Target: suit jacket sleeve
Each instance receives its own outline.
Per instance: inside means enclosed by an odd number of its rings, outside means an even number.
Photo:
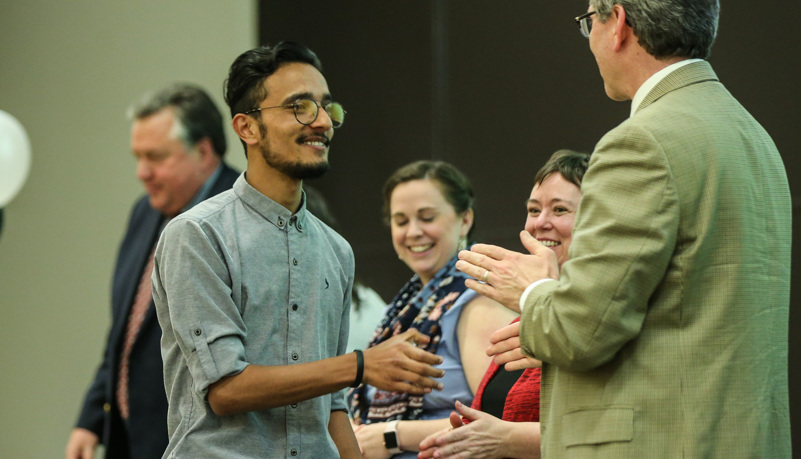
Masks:
[[[81,411],[75,426],[89,430],[98,435],[98,437],[103,438],[104,413],[104,406],[108,381],[112,379],[111,370],[111,364],[109,360],[108,345],[109,339],[106,340],[107,345],[103,355],[102,361],[95,374],[95,376],[85,396]]]
[[[663,149],[650,133],[629,120],[605,136],[597,146],[582,185],[583,196],[579,207],[568,261],[563,264],[560,281],[545,283],[532,290],[527,298],[521,321],[521,346],[524,352],[551,364],[574,370],[589,370],[609,361],[627,342],[635,338],[643,325],[649,298],[662,280],[674,248],[679,219],[678,201],[669,166]]]
[[[76,426],[90,430],[103,439],[105,415],[104,406],[113,387],[115,363],[111,360],[119,339],[119,332],[125,327],[120,322],[127,321],[127,309],[120,309],[122,303],[128,301],[128,297],[120,293],[125,288],[134,289],[141,275],[139,270],[133,277],[123,267],[135,266],[139,269],[138,261],[132,261],[134,258],[132,254],[142,252],[140,256],[143,260],[148,247],[142,245],[150,244],[160,220],[160,215],[150,208],[147,197],[142,197],[133,205],[127,226],[126,232],[117,254],[112,288],[111,323],[106,337],[102,360],[87,391]]]

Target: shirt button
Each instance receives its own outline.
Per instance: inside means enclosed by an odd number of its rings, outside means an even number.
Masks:
[[[196,336],[200,336],[202,333],[201,329],[196,329],[195,328],[194,333]]]
[[[301,230],[302,230],[302,224],[299,220],[296,225],[298,229]]]
[[[295,258],[293,258],[293,265],[297,266],[299,263],[299,261]]]
[[[103,411],[106,413],[108,413],[111,411],[111,407],[110,403],[104,403],[103,407]]]
[[[294,360],[298,360],[299,358],[299,357],[297,353],[293,353],[292,355],[292,359]]]
[[[294,408],[292,409],[297,408],[298,404],[297,403],[293,403],[292,405],[291,403],[291,407]]]
[[[293,304],[292,306],[292,310],[295,311],[299,310],[298,309],[298,305],[297,304]]]
[[[284,220],[279,218],[277,223],[279,227],[283,227],[285,223]]]
[[[290,452],[291,456],[297,456],[298,453],[296,449],[292,449]]]

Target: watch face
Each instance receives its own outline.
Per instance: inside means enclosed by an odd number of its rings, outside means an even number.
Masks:
[[[398,444],[397,439],[396,432],[392,431],[394,432],[384,432],[384,440],[386,449],[391,449],[398,448]]]

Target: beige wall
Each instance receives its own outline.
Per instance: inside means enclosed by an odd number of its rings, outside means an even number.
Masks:
[[[134,176],[134,163],[128,148],[129,123],[125,117],[125,108],[145,91],[175,80],[195,82],[208,89],[225,113],[221,87],[233,57],[256,44],[256,1],[219,2],[214,0],[140,0],[135,2],[83,0],[60,2],[37,0],[3,0],[0,10],[0,109],[12,114],[25,125],[32,144],[32,165],[29,179],[17,198],[7,206],[0,244],[0,458],[55,458],[63,456],[63,449],[91,376],[98,364],[109,319],[110,273],[130,208],[142,190]],[[245,165],[241,147],[229,127],[229,162],[241,170]]]

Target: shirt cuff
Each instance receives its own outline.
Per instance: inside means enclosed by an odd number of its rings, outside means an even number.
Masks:
[[[544,278],[534,282],[527,287],[524,291],[519,300],[519,306],[521,314],[522,314],[527,297],[532,290],[538,286],[546,282],[551,281],[555,281],[555,279],[548,278]]]

